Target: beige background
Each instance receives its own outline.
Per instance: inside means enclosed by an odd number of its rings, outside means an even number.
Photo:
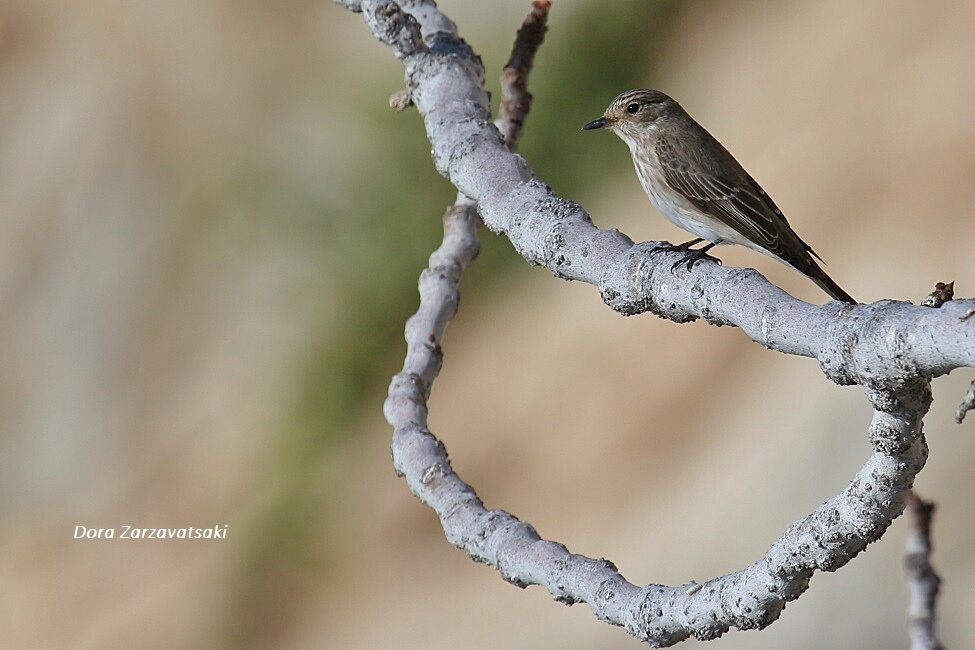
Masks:
[[[443,541],[435,518],[392,473],[378,380],[327,447],[280,447],[297,394],[309,388],[297,368],[329,336],[354,359],[357,345],[340,339],[358,312],[336,299],[351,273],[379,274],[355,219],[306,235],[370,192],[367,171],[387,155],[388,131],[359,116],[399,87],[401,69],[358,20],[328,2],[284,3],[7,2],[0,5],[0,483],[0,626],[4,647],[575,648],[638,646],[622,632],[597,622],[586,606],[559,607],[540,589],[517,590]],[[859,388],[829,384],[812,361],[769,353],[733,329],[618,316],[602,305],[596,292],[516,262],[484,289],[467,284],[460,313],[448,331],[445,366],[431,402],[431,427],[446,443],[456,468],[489,505],[512,512],[576,552],[610,558],[635,583],[699,581],[751,563],[788,525],[843,488],[867,454],[868,405]],[[975,196],[974,4],[969,2],[684,2],[669,14],[653,61],[632,61],[719,138],[765,187],[844,287],[863,302],[890,297],[919,301],[937,280],[954,279],[961,296],[975,293],[971,217]],[[817,574],[809,591],[765,632],[730,633],[712,648],[904,648],[903,520],[838,574]],[[925,425],[932,453],[917,490],[938,502],[934,561],[944,575],[940,630],[948,648],[975,647],[971,503],[975,502],[973,423],[956,427],[952,415],[973,372],[960,371],[935,383],[935,402]],[[642,239],[683,237],[651,210],[628,166],[579,196],[597,223]],[[490,42],[492,77],[527,3],[442,1],[476,49]],[[90,542],[69,539],[77,525],[230,525],[230,539],[220,543]],[[787,268],[747,251],[720,249],[725,264],[752,265],[804,300],[823,301],[819,289]],[[394,220],[439,220],[442,200],[388,214]],[[551,42],[587,2],[555,2]],[[396,369],[402,345],[362,365],[373,373]],[[578,66],[600,66],[600,54],[568,44]],[[559,121],[559,111],[540,97],[531,121]],[[297,504],[278,520],[266,512],[297,494]],[[611,97],[580,97],[597,116]],[[566,123],[564,138],[612,136],[579,133]],[[389,123],[418,122],[412,111]]]

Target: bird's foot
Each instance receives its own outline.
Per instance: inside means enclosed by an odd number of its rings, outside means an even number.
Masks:
[[[723,265],[721,260],[708,254],[707,251],[712,246],[708,246],[698,250],[687,250],[686,255],[671,266],[671,272],[676,271],[680,266],[684,265],[688,271],[692,271],[697,264],[706,259],[711,260],[719,265]]]
[[[695,245],[704,240],[698,238],[676,245],[665,242],[661,242],[650,251],[650,255],[666,252],[686,252],[691,250],[691,246]]]

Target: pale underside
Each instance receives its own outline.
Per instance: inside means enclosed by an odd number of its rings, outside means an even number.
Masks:
[[[701,211],[688,200],[668,186],[664,177],[659,171],[659,165],[653,147],[642,147],[624,131],[616,130],[629,147],[639,181],[654,207],[667,219],[675,225],[697,237],[719,245],[728,244],[738,244],[762,253],[779,261],[788,264],[778,256],[752,241],[727,224]]]

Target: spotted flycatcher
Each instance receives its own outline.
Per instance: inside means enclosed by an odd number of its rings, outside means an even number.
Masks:
[[[673,99],[659,91],[640,89],[625,92],[616,97],[601,117],[586,124],[583,130],[610,128],[629,146],[636,171],[642,186],[653,204],[669,221],[698,237],[670,249],[684,251],[688,255],[674,266],[685,263],[690,270],[715,245],[730,243],[742,245],[783,261],[807,276],[833,298],[855,304],[855,300],[834,282],[823,270],[813,257],[823,261],[794,231],[782,213],[767,194],[726,149]],[[710,243],[697,250],[689,248],[705,240]]]

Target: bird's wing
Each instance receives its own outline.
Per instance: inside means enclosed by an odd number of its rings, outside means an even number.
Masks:
[[[749,175],[726,149],[705,131],[701,129],[699,138],[690,147],[677,138],[660,135],[655,145],[655,152],[667,184],[703,212],[724,223],[748,239],[777,256],[794,265],[810,253],[815,254],[794,232],[783,214],[753,178]]]

